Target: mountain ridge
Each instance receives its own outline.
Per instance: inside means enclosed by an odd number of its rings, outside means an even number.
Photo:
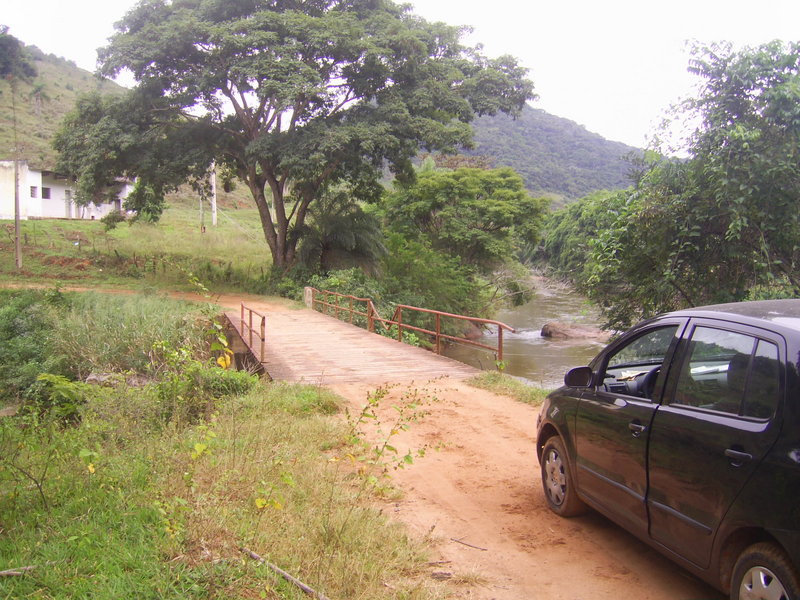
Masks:
[[[641,155],[642,150],[623,143],[609,140],[568,119],[556,116],[526,104],[520,116],[515,119],[507,115],[481,116],[473,122],[475,147],[467,153],[489,157],[494,166],[510,166],[522,175],[531,194],[553,197],[558,203],[577,199],[600,189],[624,189],[630,185],[629,176],[630,166],[627,157]]]

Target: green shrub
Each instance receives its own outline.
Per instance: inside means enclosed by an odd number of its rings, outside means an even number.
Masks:
[[[168,370],[161,373],[160,379],[155,385],[161,406],[161,417],[163,422],[193,423],[202,417],[209,417],[215,410],[217,401],[225,397],[246,394],[258,381],[258,377],[243,371],[229,370],[203,363],[193,358],[191,354],[181,348],[175,351],[167,351]]]
[[[100,219],[100,220],[104,225],[107,232],[116,228],[118,224],[126,221],[126,215],[120,211],[116,210],[113,210]]]
[[[46,293],[35,291],[10,291],[2,290],[0,294],[0,402],[21,402],[26,396],[40,373],[67,374],[65,357],[53,354],[50,334],[54,325],[55,315],[50,308],[63,305],[63,297],[56,293]]]
[[[69,422],[74,422],[78,420],[80,406],[86,402],[87,384],[71,381],[64,376],[47,373],[38,374],[36,381],[31,387],[31,396],[34,400],[27,408],[34,409],[43,414],[49,413],[57,419]]]

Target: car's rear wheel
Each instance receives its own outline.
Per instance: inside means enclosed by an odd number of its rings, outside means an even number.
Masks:
[[[748,547],[739,557],[734,568],[731,584],[730,600],[794,600],[800,598],[800,581],[794,567],[782,551],[776,546],[770,543],[760,543]]]
[[[551,510],[557,514],[564,517],[574,516],[583,513],[586,509],[586,505],[577,496],[567,456],[562,440],[555,435],[546,441],[542,452],[541,469],[542,480],[545,497]]]

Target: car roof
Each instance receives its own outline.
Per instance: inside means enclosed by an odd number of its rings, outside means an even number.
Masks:
[[[701,317],[723,319],[756,325],[764,325],[768,323],[783,328],[800,331],[800,299],[780,299],[731,303],[703,306],[671,312],[661,316],[676,316]]]

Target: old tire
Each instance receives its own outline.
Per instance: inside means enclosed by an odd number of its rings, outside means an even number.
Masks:
[[[586,505],[577,496],[568,458],[561,438],[554,436],[546,441],[542,452],[541,471],[544,494],[550,509],[557,514],[563,517],[576,516],[586,511]]]
[[[730,600],[794,600],[800,598],[800,582],[796,571],[782,550],[770,543],[760,543],[751,546],[741,553],[735,564],[731,581]]]

